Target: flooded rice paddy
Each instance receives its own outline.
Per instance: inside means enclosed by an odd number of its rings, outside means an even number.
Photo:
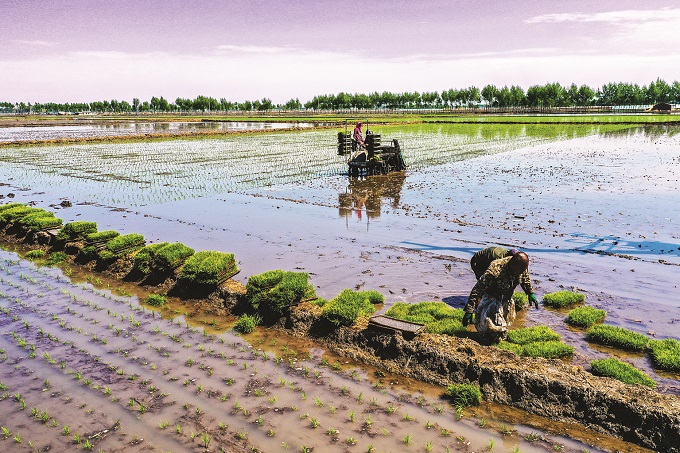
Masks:
[[[148,241],[180,241],[198,250],[219,250],[235,253],[242,272],[235,278],[245,283],[248,276],[271,269],[308,271],[320,297],[331,298],[344,288],[376,289],[385,295],[385,309],[397,301],[441,300],[460,308],[475,281],[467,261],[475,251],[488,245],[516,246],[530,254],[532,279],[539,295],[565,288],[586,293],[586,304],[608,311],[606,322],[658,338],[679,338],[680,298],[677,275],[680,262],[680,197],[676,197],[680,168],[680,137],[675,128],[491,125],[375,127],[386,139],[399,139],[409,168],[406,172],[363,180],[348,179],[343,159],[335,154],[335,130],[269,134],[235,138],[0,148],[0,195],[51,209],[64,220],[95,220],[104,229],[143,233]],[[21,392],[29,408],[66,410],[80,435],[122,425],[97,446],[107,451],[135,450],[135,438],[157,441],[162,451],[200,450],[200,435],[207,431],[215,443],[245,449],[252,444],[266,451],[309,446],[366,451],[371,444],[379,451],[422,449],[482,451],[495,443],[494,451],[550,451],[559,444],[567,451],[639,451],[639,447],[612,446],[611,441],[573,433],[596,447],[551,437],[539,421],[526,428],[511,418],[492,419],[493,433],[476,418],[459,419],[449,405],[440,415],[436,408],[446,403],[427,393],[427,404],[417,405],[419,384],[413,384],[409,404],[399,389],[380,390],[362,369],[334,370],[314,348],[304,364],[292,366],[279,341],[263,358],[265,348],[226,332],[207,338],[180,313],[151,314],[131,299],[87,286],[75,286],[57,270],[38,268],[3,251],[2,307],[11,313],[0,317],[4,383],[10,387],[3,402],[13,427],[29,426],[60,451],[69,451],[70,439],[60,434],[64,421],[58,417],[57,427],[31,420],[11,396]],[[590,360],[615,355],[644,370],[657,381],[659,391],[680,394],[677,374],[656,372],[646,358],[588,344],[582,331],[566,328],[564,311],[543,308],[519,313],[518,326],[546,324],[577,350],[571,362],[588,368]],[[114,403],[101,389],[115,385],[122,396]],[[39,389],[44,378],[60,385],[55,392]],[[36,346],[34,359],[26,348],[10,332]],[[367,414],[376,422],[374,434],[364,426]],[[528,443],[532,430],[549,440]],[[222,377],[237,379],[236,387],[223,385]],[[386,413],[388,404],[402,404],[393,414]],[[69,392],[68,403],[51,393]],[[88,385],[82,384],[86,371],[94,375]],[[55,366],[43,354],[59,355]],[[74,206],[58,209],[64,198]],[[173,434],[177,422],[182,426],[182,434]],[[359,406],[356,397],[361,392],[366,399]],[[440,436],[442,426],[452,436]],[[221,419],[229,428],[220,431]]]
[[[311,128],[315,125],[311,123],[265,122],[169,122],[107,122],[109,123],[80,121],[79,124],[70,124],[30,126],[10,126],[0,127],[0,142],[43,141],[66,139],[81,139],[126,136],[178,134],[189,133],[200,131],[212,131],[216,133],[230,131],[254,131],[284,129],[295,127],[300,128]]]

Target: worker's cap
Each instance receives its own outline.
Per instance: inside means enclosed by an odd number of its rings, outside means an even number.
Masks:
[[[358,126],[362,126],[363,124],[361,121],[359,123],[358,121],[356,125]]]
[[[509,255],[513,256],[517,254],[518,252],[519,254],[519,250],[515,248],[512,248],[511,250],[510,248]]]

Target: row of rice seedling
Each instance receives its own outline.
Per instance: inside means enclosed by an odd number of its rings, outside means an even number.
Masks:
[[[273,445],[288,444],[297,440],[294,429],[304,427],[321,428],[333,435],[338,435],[333,427],[350,423],[356,428],[378,433],[376,425],[387,426],[391,412],[389,403],[385,412],[376,410],[386,405],[377,401],[392,398],[382,390],[371,400],[370,407],[373,411],[359,427],[354,417],[360,412],[361,392],[355,399],[346,388],[331,387],[331,394],[339,396],[350,408],[349,420],[340,421],[334,404],[327,403],[324,396],[311,399],[306,396],[324,380],[321,371],[313,366],[301,366],[307,359],[301,355],[290,363],[278,356],[272,361],[267,354],[234,342],[232,349],[240,348],[241,353],[222,350],[213,338],[203,336],[204,345],[198,342],[195,349],[199,357],[192,356],[182,369],[187,376],[183,383],[176,371],[180,366],[173,347],[167,347],[171,337],[178,333],[183,350],[199,340],[191,328],[188,332],[168,321],[159,320],[152,333],[150,323],[145,322],[139,327],[128,327],[125,335],[112,336],[108,344],[82,340],[93,339],[84,327],[83,320],[101,316],[87,298],[78,297],[78,307],[72,308],[53,322],[44,324],[43,334],[30,329],[23,339],[30,343],[44,335],[51,340],[38,345],[38,355],[45,350],[45,361],[84,387],[77,395],[88,394],[91,402],[107,414],[107,406],[114,405],[128,412],[121,422],[127,426],[125,431],[134,433],[136,425],[147,429],[157,423],[158,437],[149,440],[143,445],[160,447],[166,428],[174,426],[169,434],[178,439],[195,442],[194,436],[189,437],[186,419],[204,416],[203,420],[218,420],[204,426],[210,434],[202,444],[219,449],[226,437],[248,439],[261,439],[254,430],[262,429],[268,437],[277,437]],[[425,409],[415,414],[405,412],[401,422],[410,424],[414,433],[409,442],[431,433],[433,427],[442,427],[441,432],[452,437],[452,430],[443,428],[446,418],[428,421],[444,411],[443,405],[439,412],[428,411],[424,400],[422,405]],[[253,389],[248,387],[254,376],[271,376],[275,379],[279,372],[282,389],[286,384],[285,376],[293,374],[304,378],[302,382],[290,382],[290,390],[299,397],[293,406],[278,406],[274,386],[264,383]],[[105,357],[107,361],[91,367],[110,370],[110,377],[105,374],[102,381],[78,368],[69,369],[69,364],[76,364],[85,356]],[[227,420],[232,428],[221,422],[218,428],[214,426],[228,410],[219,404],[233,398],[232,393],[210,385],[214,370],[216,382],[234,389],[233,394],[246,394],[233,403],[233,411]],[[135,353],[128,356],[130,344],[148,345],[150,335],[156,335],[152,343],[171,353],[167,355],[159,353],[158,363],[153,363],[144,353],[144,348],[137,348]],[[29,317],[50,316],[55,307],[39,307],[27,304],[23,309],[32,313]],[[124,301],[120,301],[119,316],[110,314],[112,324],[122,327],[129,311]],[[269,417],[265,411],[256,415],[255,407],[264,405],[279,412],[281,416]],[[168,397],[159,405],[153,405],[162,389]],[[368,438],[358,437],[346,445],[370,442]],[[35,405],[52,413],[52,407],[62,401],[54,399],[52,406]],[[108,449],[114,441],[110,439],[94,447]],[[419,414],[427,414],[428,422],[416,424]],[[386,427],[382,433],[388,441],[393,435]],[[59,339],[53,334],[64,319]],[[238,428],[239,419],[253,429]],[[126,364],[135,369],[134,373],[122,371]],[[128,443],[133,434],[127,434],[123,442]],[[185,411],[178,410],[184,400]],[[27,294],[37,290],[29,286]],[[308,386],[304,379],[310,379],[313,383]],[[256,402],[265,396],[269,401]],[[393,443],[401,443],[401,435]],[[311,439],[315,444],[319,445],[319,439]],[[250,406],[249,397],[256,400]],[[22,319],[13,321],[21,325]],[[237,374],[243,372],[244,380]],[[339,382],[347,382],[344,376]]]
[[[216,139],[104,144],[82,144],[44,147],[0,148],[0,161],[8,163],[4,171],[18,183],[33,186],[66,187],[85,201],[93,201],[110,205],[124,204],[134,206],[150,204],[291,182],[345,173],[347,169],[345,162],[335,154],[336,139],[333,131],[308,131],[304,132],[249,135]],[[493,136],[484,136],[484,127],[476,125],[471,129],[459,126],[426,128],[421,131],[416,127],[386,128],[385,134],[400,141],[408,164],[414,169],[464,159],[479,154],[500,152],[559,138],[553,135],[529,134],[518,129],[518,133],[494,132]]]

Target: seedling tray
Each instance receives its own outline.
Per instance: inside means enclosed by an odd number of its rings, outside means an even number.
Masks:
[[[401,332],[405,338],[412,338],[419,334],[427,327],[423,324],[401,320],[399,319],[384,315],[373,315],[369,320],[368,326],[370,327],[393,332]]]

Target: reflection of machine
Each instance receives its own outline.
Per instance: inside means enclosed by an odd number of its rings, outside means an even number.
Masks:
[[[356,215],[360,220],[365,212],[368,219],[380,217],[383,198],[389,201],[390,205],[395,209],[399,206],[400,194],[402,188],[406,177],[403,172],[398,172],[387,175],[373,178],[361,179],[351,178],[349,185],[345,193],[339,193],[338,197],[339,205],[339,214],[347,218]]]
[[[347,156],[348,169],[350,176],[367,176],[381,174],[385,174],[396,171],[401,171],[405,169],[406,165],[403,158],[399,142],[395,139],[391,140],[388,144],[383,145],[381,139],[381,135],[372,133],[367,127],[365,142],[365,148],[361,146],[353,139],[352,134],[349,129],[350,123],[346,122],[345,128],[345,132],[338,132],[338,154]]]

